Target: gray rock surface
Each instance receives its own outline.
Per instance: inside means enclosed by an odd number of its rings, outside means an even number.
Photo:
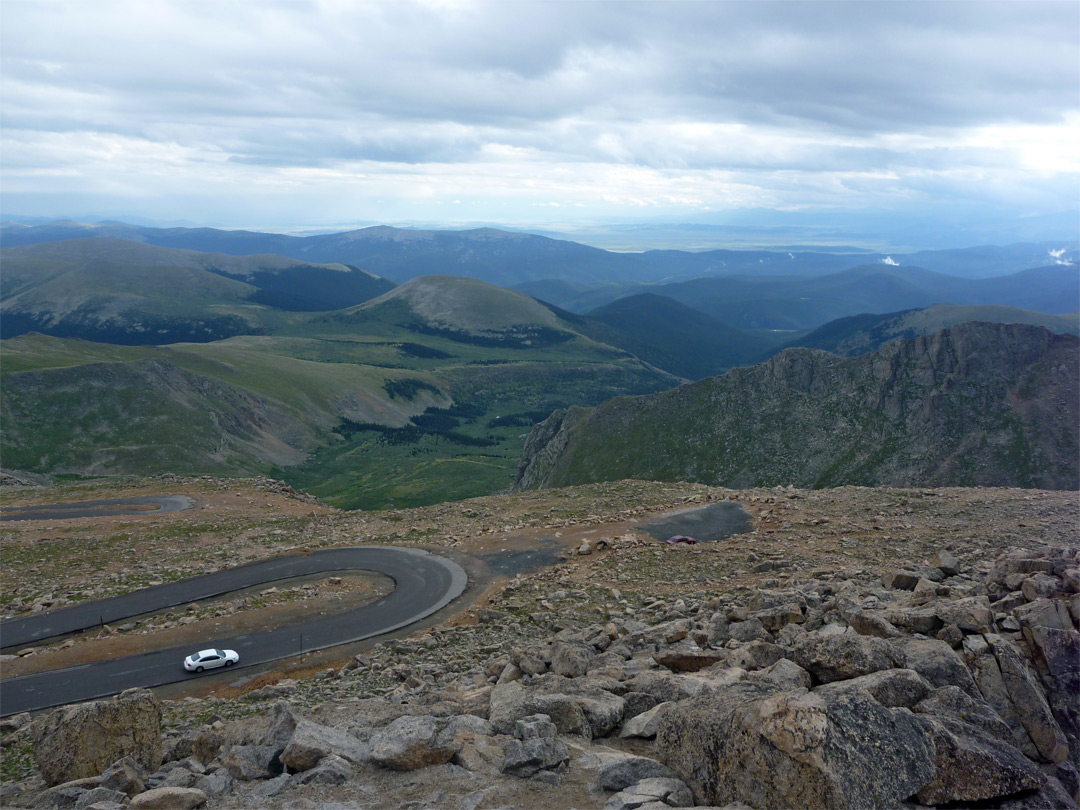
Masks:
[[[931,736],[908,710],[884,708],[863,691],[824,695],[802,691],[774,694],[759,684],[738,683],[718,693],[686,701],[669,712],[661,723],[656,745],[661,760],[685,780],[698,798],[717,805],[740,800],[759,807],[856,808],[896,806],[932,779],[934,750]]]
[[[394,770],[412,770],[431,765],[450,762],[455,753],[455,748],[451,745],[438,744],[437,739],[440,729],[439,721],[434,716],[407,716],[399,718],[371,738],[371,760],[380,766]]]
[[[280,757],[282,763],[294,772],[305,771],[317,766],[322,759],[328,755],[333,754],[353,763],[363,763],[371,760],[371,747],[367,744],[347,733],[331,727],[314,723],[307,720],[301,720],[296,726]]]
[[[116,760],[128,756],[148,771],[157,770],[162,761],[161,704],[148,690],[137,689],[127,691],[112,699],[74,705],[53,711],[40,723],[34,725],[32,754],[46,784],[57,784],[79,778],[96,776]]]

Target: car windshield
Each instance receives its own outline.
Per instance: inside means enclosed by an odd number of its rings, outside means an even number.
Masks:
[[[213,650],[214,654],[218,657],[224,658],[225,656],[225,652],[221,650]]]

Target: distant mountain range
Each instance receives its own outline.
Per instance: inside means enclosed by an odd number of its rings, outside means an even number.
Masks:
[[[489,493],[511,485],[527,431],[558,408],[599,405],[613,398],[674,388],[767,358],[784,344],[804,342],[845,355],[895,351],[884,344],[972,319],[1036,324],[1075,334],[1079,282],[1075,266],[1057,264],[974,280],[883,262],[819,274],[834,257],[812,254],[782,258],[811,275],[721,275],[661,285],[604,280],[613,268],[642,268],[663,254],[627,256],[540,237],[489,230],[460,233],[368,229],[315,241],[268,235],[289,247],[341,257],[350,245],[412,273],[431,264],[455,272],[413,276],[398,286],[363,263],[151,245],[149,239],[202,240],[232,249],[263,247],[263,235],[201,229],[145,229],[119,224],[85,227],[55,223],[40,229],[5,226],[0,283],[2,454],[6,466],[44,473],[271,473],[341,506],[371,508],[422,504]],[[554,269],[568,278],[526,283],[533,295],[458,274],[469,270],[521,279]],[[596,303],[587,314],[563,309],[538,292],[545,289]],[[33,235],[57,240],[11,246],[11,234]],[[701,263],[710,256],[673,252],[669,262]],[[757,407],[732,398],[732,413]],[[1030,481],[1050,480],[1035,462]],[[1000,445],[1006,435],[992,425],[988,429]],[[585,266],[586,281],[571,277]]]
[[[544,236],[486,228],[458,231],[416,230],[377,226],[340,233],[300,237],[276,234],[206,228],[152,228],[115,222],[87,223],[61,221],[44,224],[5,223],[0,226],[0,243],[6,247],[97,236],[121,238],[160,246],[234,255],[277,254],[305,262],[346,264],[361,267],[399,283],[421,275],[447,274],[470,277],[509,287],[561,280],[576,285],[652,283],[719,275],[815,276],[838,272],[862,264],[901,263],[961,277],[990,277],[1057,262],[1076,262],[1080,257],[1080,244],[1071,241],[976,247],[959,250],[925,251],[908,255],[832,253],[815,251],[714,250],[699,252],[656,250],[639,253],[616,253]],[[585,311],[530,289],[529,293],[574,311]]]
[[[973,321],[1000,323],[1017,323],[1041,326],[1054,333],[1080,335],[1080,313],[1074,312],[1067,315],[1055,315],[1005,306],[962,306],[950,304],[936,304],[925,308],[885,314],[865,314],[837,319],[788,344],[784,348],[799,346],[820,349],[839,355],[855,356],[877,350],[890,341],[932,334],[948,326]]]
[[[1029,269],[1011,275],[980,279],[962,279],[914,267],[894,267],[877,264],[861,266],[822,277],[751,278],[746,276],[706,278],[649,287],[646,291],[671,298],[733,327],[745,330],[810,330],[836,319],[864,313],[883,313],[947,302],[960,305],[1004,305],[1051,313],[1070,313],[1080,308],[1080,273],[1075,266],[1054,265]],[[607,294],[600,291],[587,303],[609,303]],[[576,303],[586,305],[583,296]]]
[[[85,238],[3,249],[0,253],[3,269],[0,285],[0,336],[7,338],[30,331],[123,344],[158,344],[219,339],[235,335],[266,332],[274,310],[293,312],[336,309],[365,301],[393,288],[393,283],[361,269],[341,264],[314,264],[272,255],[237,256],[164,248],[116,238]]]
[[[1055,335],[1040,327],[1016,324],[964,323],[918,339],[891,342],[878,351],[851,359],[808,348],[788,349],[764,363],[653,395],[613,399],[593,409],[573,408],[557,412],[531,431],[515,487],[550,487],[629,478],[697,482],[738,488],[787,484],[814,487],[845,485],[992,485],[1075,489],[1080,487],[1080,377],[1080,340],[1074,335]]]

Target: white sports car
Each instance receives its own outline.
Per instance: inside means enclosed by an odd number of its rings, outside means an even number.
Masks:
[[[206,649],[188,656],[184,661],[184,668],[188,671],[201,672],[205,669],[230,666],[238,662],[239,658],[238,654],[232,650]]]

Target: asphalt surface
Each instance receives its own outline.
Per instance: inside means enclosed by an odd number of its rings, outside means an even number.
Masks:
[[[0,521],[66,519],[92,517],[155,515],[167,512],[183,511],[192,507],[194,502],[189,496],[146,496],[121,499],[30,506],[8,509],[0,513]]]
[[[715,541],[749,531],[754,527],[752,517],[738,502],[724,501],[704,507],[696,507],[670,514],[660,520],[642,524],[638,527],[657,539],[664,541],[673,536],[680,535],[690,536],[699,541]]]
[[[158,686],[200,676],[183,671],[182,661],[189,653],[209,647],[237,650],[241,659],[234,670],[389,633],[434,613],[465,592],[467,573],[454,561],[417,549],[372,546],[323,550],[304,555],[282,557],[32,617],[0,623],[0,644],[8,648],[117,620],[267,582],[315,573],[333,573],[348,570],[366,570],[384,574],[395,581],[395,590],[377,602],[346,612],[323,616],[278,629],[224,638],[206,638],[206,642],[37,674],[0,680],[0,717],[110,695],[129,688]]]

